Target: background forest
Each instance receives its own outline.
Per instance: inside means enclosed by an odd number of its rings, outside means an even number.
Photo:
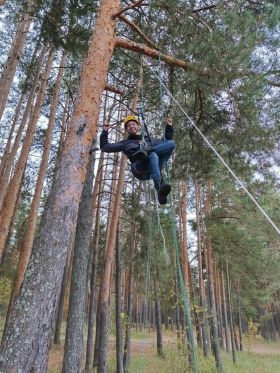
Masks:
[[[177,372],[230,372],[224,363],[224,351],[231,352],[233,362],[238,361],[236,351],[244,350],[244,336],[258,335],[268,340],[278,340],[280,336],[279,228],[280,224],[279,162],[280,64],[280,8],[278,1],[260,0],[181,0],[130,1],[108,0],[0,0],[0,180],[0,327],[2,335],[0,372],[48,372],[49,350],[59,345],[63,372],[108,372],[145,371],[133,365],[131,333],[147,334],[156,330],[156,350],[160,358],[166,355],[166,336],[175,335],[177,349],[184,362]],[[126,157],[119,153],[102,153],[99,148],[99,137],[105,120],[110,122],[109,142],[115,142],[124,139],[123,117],[131,113],[137,116],[152,136],[162,137],[167,115],[173,118],[176,149],[165,173],[173,188],[167,206],[159,206],[151,183],[139,181],[132,176]],[[255,199],[256,204],[231,174],[236,175]],[[212,145],[228,166],[232,174],[212,150]],[[212,368],[205,363],[211,354],[215,359]],[[116,363],[110,360],[116,353]],[[206,143],[201,134],[212,144]]]

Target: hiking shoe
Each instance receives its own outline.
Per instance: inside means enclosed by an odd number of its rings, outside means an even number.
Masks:
[[[162,183],[158,191],[158,201],[160,205],[163,205],[167,203],[167,197],[170,192],[171,192],[171,185],[167,183]]]

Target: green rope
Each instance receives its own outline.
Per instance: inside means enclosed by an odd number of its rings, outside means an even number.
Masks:
[[[147,190],[146,183],[145,186],[146,209],[148,212],[148,230],[147,251],[146,274],[145,290],[144,305],[144,312],[143,321],[144,327],[146,326],[147,318],[148,301],[150,297],[151,279],[152,252],[152,237],[153,231],[152,212],[150,208],[151,204],[151,188],[149,180],[148,182],[148,193]],[[140,365],[138,369],[138,373],[140,373],[143,371],[144,359],[144,343],[143,341],[142,347]],[[147,335],[147,330],[145,327],[145,335],[144,340],[146,339]]]
[[[163,93],[163,88],[161,79],[159,79],[160,84],[159,85],[160,103],[160,120],[163,136],[165,142],[165,137],[164,120],[164,110]],[[158,62],[158,75],[160,78],[160,68],[161,60],[160,55],[159,53]]]
[[[188,340],[191,347],[191,355],[192,367],[195,373],[199,373],[199,369],[196,348],[193,333],[193,328],[188,297],[183,279],[179,251],[179,247],[176,228],[175,215],[172,193],[171,193],[169,198],[170,200],[170,217],[172,229],[172,233],[173,243],[175,247],[176,257],[176,268],[178,273],[179,285],[183,304],[184,312],[185,317],[187,321],[187,330]],[[160,57],[159,55],[158,74],[158,79],[160,83],[160,90],[159,88],[160,96],[161,123],[163,128],[163,92],[162,82],[160,74]],[[167,166],[166,165],[166,169],[167,179],[170,183],[170,179]],[[164,128],[163,131],[164,134]]]
[[[183,278],[180,259],[179,251],[179,247],[176,228],[175,215],[173,200],[172,193],[170,196],[170,217],[172,228],[172,236],[176,254],[176,265],[178,274],[179,284],[183,305],[185,317],[187,321],[187,330],[188,340],[190,344],[191,348],[191,354],[192,366],[195,373],[199,373],[200,372],[198,364],[197,354],[195,344],[193,332],[193,328],[188,297],[184,283]]]
[[[159,210],[157,200],[157,193],[155,189],[154,188],[155,205],[156,205],[157,217],[158,229],[160,234],[162,238],[163,244],[163,251],[165,258],[167,266],[168,265],[171,263],[168,251],[167,252],[166,241],[163,232],[162,226],[161,226]]]
[[[193,329],[191,316],[190,311],[190,307],[187,294],[184,283],[183,278],[181,267],[179,251],[179,246],[177,236],[174,207],[172,195],[170,195],[170,216],[172,228],[172,234],[176,255],[176,266],[178,274],[179,284],[183,304],[184,312],[185,317],[187,321],[187,330],[188,340],[190,344],[191,348],[191,356],[192,366],[194,373],[199,373],[198,361],[197,356],[193,333]],[[146,279],[145,300],[144,319],[144,323],[147,316],[146,312],[147,308],[146,306],[149,293],[151,276],[152,246],[152,220],[151,211],[149,211],[148,218],[148,251],[147,256]],[[163,103],[163,96],[162,83],[160,78],[160,99],[161,121],[161,125],[163,129],[163,114],[164,110]],[[149,182],[149,207],[151,203],[151,190]],[[143,83],[142,85],[142,105],[143,103]],[[169,181],[169,175],[167,169],[167,176]],[[160,76],[160,69],[157,70]],[[160,55],[159,57],[159,65],[160,63]],[[164,128],[163,131],[164,134]],[[159,212],[158,215],[159,218]],[[160,225],[160,219],[159,222]]]

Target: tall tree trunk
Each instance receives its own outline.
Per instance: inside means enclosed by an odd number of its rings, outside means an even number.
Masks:
[[[205,250],[206,248],[206,260],[208,264],[208,276],[209,296],[211,311],[212,337],[212,344],[217,368],[219,372],[223,372],[223,365],[221,355],[219,340],[218,329],[217,316],[215,295],[214,288],[213,264],[212,253],[212,247],[210,239],[208,235],[206,235]],[[211,183],[209,180],[207,187],[207,193],[205,211],[208,216],[210,215],[211,207]]]
[[[178,279],[176,265],[176,258],[174,253],[174,291],[175,305],[175,309],[174,311],[175,315],[174,316],[176,325],[177,335],[177,341],[179,346],[181,346],[181,326],[180,319],[179,298]]]
[[[190,298],[191,302],[194,306],[194,310],[193,311],[195,323],[196,331],[197,342],[198,346],[202,347],[202,337],[201,328],[198,311],[197,312],[197,307],[195,307],[195,289],[194,282],[190,265],[190,264],[188,260],[188,265],[189,271],[188,269],[189,276],[189,280]]]
[[[224,349],[224,342],[223,331],[222,318],[221,307],[220,290],[219,275],[217,265],[217,264],[215,261],[214,268],[214,274],[215,294],[216,306],[217,314],[218,330],[219,336],[219,340],[221,348]]]
[[[7,238],[13,214],[16,207],[16,202],[17,196],[19,192],[21,183],[24,173],[25,166],[28,158],[30,148],[32,144],[33,137],[38,119],[45,95],[47,85],[47,81],[50,75],[50,73],[54,56],[54,51],[50,50],[42,80],[40,90],[36,102],[33,113],[31,117],[28,125],[28,129],[22,147],[20,156],[17,163],[15,173],[10,183],[3,201],[3,204],[0,215],[0,261],[3,252],[5,248]]]
[[[234,338],[233,323],[232,313],[231,304],[231,295],[230,288],[229,275],[228,264],[228,260],[226,260],[226,275],[227,291],[228,309],[229,320],[230,326],[231,343],[232,355],[233,362],[236,363],[236,351]]]
[[[70,291],[70,295],[68,315],[64,351],[63,367],[62,371],[66,373],[78,372],[81,370],[83,354],[83,332],[86,310],[87,279],[89,252],[89,244],[93,217],[91,208],[92,204],[92,188],[94,176],[95,152],[91,151],[91,154],[86,177],[80,202],[77,223],[74,250],[72,273]]]
[[[42,222],[29,265],[28,274],[23,282],[22,287],[11,315],[10,324],[2,349],[2,360],[0,368],[6,372],[22,369],[23,371],[38,370],[45,372],[47,368],[47,360],[51,329],[54,313],[59,295],[71,234],[74,230],[82,188],[89,158],[88,151],[95,133],[95,126],[98,118],[101,96],[106,84],[106,78],[109,64],[114,46],[115,21],[111,17],[119,10],[120,0],[101,0],[100,9],[88,55],[83,67],[78,103],[70,124],[62,155],[56,170],[48,204],[43,217]]]
[[[61,344],[61,327],[63,319],[63,313],[65,297],[67,286],[67,280],[69,276],[70,266],[70,259],[71,253],[69,256],[69,260],[67,260],[67,264],[64,271],[62,282],[61,290],[59,300],[58,307],[55,324],[54,337],[54,344],[59,345]]]
[[[217,287],[219,302],[219,317],[220,321],[221,337],[221,344],[223,349],[225,349],[225,340],[223,324],[223,320],[222,305],[221,285],[221,279],[220,272],[217,268]]]
[[[47,170],[49,156],[52,140],[52,135],[55,123],[55,115],[58,103],[65,62],[66,58],[66,54],[64,54],[62,58],[59,71],[56,82],[51,106],[48,126],[45,137],[43,153],[39,170],[34,194],[31,206],[27,225],[23,240],[23,242],[17,267],[17,273],[12,292],[8,312],[6,318],[9,318],[9,313],[20,288],[28,263],[30,256],[33,244],[37,223],[38,213],[45,175]]]
[[[157,352],[158,356],[162,357],[164,356],[163,349],[162,329],[161,310],[160,302],[159,298],[158,289],[159,288],[158,283],[157,275],[158,274],[154,275],[154,282],[155,302],[155,313],[156,325],[157,345]]]
[[[130,261],[127,279],[126,278],[127,287],[126,296],[127,304],[126,315],[125,338],[124,346],[123,361],[123,368],[125,373],[129,371],[130,356],[131,346],[131,338],[132,306],[132,299],[133,277],[133,259],[135,254],[136,242],[136,230],[135,225],[133,225],[131,231],[130,255]]]
[[[15,130],[15,127],[17,123],[19,116],[22,104],[24,97],[23,93],[22,93],[18,102],[13,119],[12,125],[10,130],[8,138],[3,155],[1,159],[0,170],[0,181],[2,185],[2,179],[3,175],[6,165],[11,148],[11,145]]]
[[[223,316],[225,333],[226,351],[229,352],[230,348],[229,332],[228,319],[227,304],[225,292],[225,284],[224,277],[224,273],[222,270],[221,277],[222,296],[223,310]]]
[[[239,337],[240,347],[240,351],[243,351],[242,332],[242,319],[241,315],[240,298],[240,287],[241,287],[240,283],[240,279],[238,279],[237,291],[238,297],[238,321]]]
[[[111,191],[110,195],[109,210],[107,219],[106,238],[105,248],[104,251],[106,256],[106,250],[108,243],[112,213],[115,199],[116,191],[117,172],[118,168],[117,159],[117,155],[115,155],[114,158],[111,187],[110,189]],[[98,300],[98,308],[96,324],[96,335],[95,340],[94,353],[93,366],[96,367],[98,366],[99,356],[99,352],[101,329],[101,314],[102,304],[101,306],[102,299],[101,290],[100,292],[101,287],[100,285]],[[106,167],[104,175],[107,175],[107,171],[108,163],[106,163]],[[103,257],[103,267],[105,260]],[[102,158],[104,155],[102,153]],[[109,306],[108,309],[109,311]]]
[[[122,333],[121,310],[121,252],[119,238],[119,225],[117,229],[116,240],[115,265],[115,279],[116,301],[116,308],[115,312],[116,328],[116,373],[124,373],[123,367],[122,344]]]
[[[233,328],[234,338],[236,351],[239,351],[239,346],[238,341],[237,334],[235,326],[236,322],[236,320],[235,316],[236,316],[232,311],[233,324]]]
[[[31,90],[30,91],[24,112],[19,126],[17,132],[12,148],[8,156],[7,161],[5,165],[1,179],[0,192],[0,211],[2,207],[3,202],[7,189],[11,173],[12,167],[14,163],[16,156],[18,150],[21,142],[23,132],[25,128],[26,124],[29,119],[32,109],[37,86],[40,76],[43,59],[47,50],[46,45],[42,50],[39,56],[33,81]]]
[[[101,302],[100,317],[100,334],[99,347],[98,362],[97,373],[107,373],[108,343],[108,333],[109,311],[110,284],[114,245],[115,245],[116,231],[120,210],[121,195],[123,188],[125,172],[126,161],[126,157],[123,153],[121,163],[114,204],[112,212],[112,216],[109,227],[110,229],[106,246],[105,257],[104,270],[102,274],[100,289]]]
[[[187,244],[187,200],[188,194],[187,187],[187,183],[185,180],[182,184],[182,194],[180,200],[179,209],[179,213],[181,224],[181,231],[180,238],[181,236],[180,245],[180,252],[182,267],[182,271],[184,282],[184,284],[187,291],[188,289],[188,279],[189,275],[188,270],[188,254],[187,249],[188,251]]]
[[[20,61],[20,59],[26,39],[28,34],[32,19],[30,12],[31,10],[32,0],[27,0],[27,7],[26,11],[23,16],[18,25],[15,37],[11,46],[8,58],[4,66],[0,80],[0,120],[1,120],[6,104],[11,86],[12,84],[17,66]]]
[[[202,330],[203,352],[205,357],[208,357],[210,344],[209,341],[209,327],[206,312],[207,307],[206,302],[205,288],[203,276],[203,271],[201,237],[201,233],[200,202],[201,198],[200,193],[200,186],[196,180],[195,185],[196,211],[197,233],[197,239],[198,261],[198,268],[199,290],[200,303],[202,318]]]
[[[98,257],[99,247],[100,225],[101,194],[103,187],[103,161],[104,155],[102,152],[99,162],[98,169],[96,177],[96,181],[94,187],[98,188],[97,191],[98,192],[97,201],[94,232],[93,235],[93,240],[92,247],[93,245],[92,261],[92,265],[90,280],[90,295],[88,317],[88,329],[87,342],[86,361],[85,370],[87,373],[91,372],[93,363],[94,335],[94,323],[95,315],[94,313],[95,309],[94,305],[95,305],[96,288],[97,268]],[[95,189],[92,194],[95,195]],[[93,200],[95,199],[93,196]]]

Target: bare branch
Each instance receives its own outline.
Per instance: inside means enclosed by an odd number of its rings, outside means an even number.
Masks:
[[[186,70],[189,70],[195,72],[200,75],[209,76],[210,72],[205,68],[194,63],[181,60],[175,58],[169,55],[160,52],[152,48],[150,48],[142,44],[133,42],[127,39],[120,38],[116,37],[115,40],[115,46],[118,47],[134,51],[145,55],[158,60],[159,57],[168,64],[180,67]]]
[[[272,80],[267,80],[267,83],[271,85],[276,87],[280,87],[280,82],[270,81]]]
[[[105,88],[106,91],[108,91],[118,94],[123,95],[124,93],[124,92],[115,87],[111,85],[107,84]]]
[[[136,24],[125,17],[126,16],[120,15],[119,18],[132,28],[135,31],[144,39],[148,46],[157,50],[159,49],[144,33],[140,28],[140,27],[136,25]]]
[[[146,5],[147,4],[142,4],[144,0],[138,0],[137,2],[130,5],[122,9],[112,17],[114,19],[118,17],[123,13],[130,9],[132,9],[142,6]]]
[[[204,11],[209,10],[216,7],[217,5],[218,4],[214,4],[212,5],[206,6],[201,8],[195,9],[192,10],[192,13],[197,13],[201,11]]]

